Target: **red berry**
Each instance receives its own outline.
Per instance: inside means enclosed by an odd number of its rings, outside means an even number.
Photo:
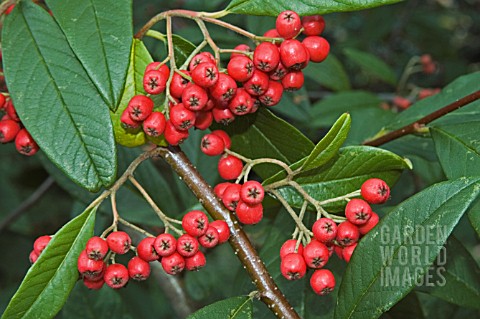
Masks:
[[[438,88],[434,88],[436,89],[421,89],[418,94],[417,99],[420,100],[436,94],[440,92],[442,90]]]
[[[214,188],[214,192],[219,199],[221,199],[223,196],[224,192],[228,186],[233,185],[233,183],[227,182],[217,184]]]
[[[153,70],[157,70],[164,74],[165,78],[168,79],[170,74],[170,70],[168,66],[165,64],[161,64],[161,62],[152,62],[148,64],[145,70],[145,73],[149,73],[148,72]]]
[[[263,35],[264,37],[277,38],[281,38],[281,37],[277,30],[275,29],[269,29],[271,30],[267,30]]]
[[[198,239],[200,245],[206,248],[212,248],[216,246],[219,242],[219,234],[216,228],[212,226],[209,226],[205,233],[201,236]]]
[[[298,90],[303,86],[304,82],[304,76],[302,71],[291,71],[284,76],[281,81],[283,87],[285,91],[294,91]]]
[[[253,59],[254,66],[258,69],[262,70],[264,72],[270,72],[276,68],[280,60],[280,56],[278,48],[276,45],[270,42],[263,42],[257,46],[254,52]]]
[[[83,280],[84,285],[89,289],[96,290],[98,290],[102,288],[105,282],[103,278],[103,277],[98,280],[92,281],[85,277]]]
[[[286,39],[290,39],[296,36],[300,32],[302,25],[301,20],[299,16],[296,12],[289,10],[280,13],[276,20],[276,30],[280,36]]]
[[[319,269],[314,272],[310,280],[310,284],[314,292],[319,295],[324,295],[328,294],[334,290],[335,284],[335,280],[334,276],[330,270],[326,269]]]
[[[185,258],[185,268],[190,271],[197,271],[201,268],[203,268],[206,264],[206,259],[204,254],[200,251],[199,250],[196,254],[190,257]]]
[[[386,182],[380,179],[376,178],[372,178],[364,182],[361,187],[361,194],[364,199],[369,203],[374,204],[381,204],[387,201],[390,195],[390,189]]]
[[[130,249],[131,244],[131,240],[130,236],[126,233],[122,231],[116,231],[109,234],[106,239],[107,243],[109,247],[114,253],[119,254],[123,254],[127,253]]]
[[[87,252],[84,249],[80,254],[77,261],[77,268],[82,277],[87,278],[90,280],[99,280],[104,272],[104,266],[105,264],[103,260],[95,260],[88,258]]]
[[[222,195],[222,201],[224,205],[228,210],[233,211],[236,209],[240,198],[241,185],[232,183],[228,186],[227,186]]]
[[[282,97],[284,88],[283,87],[281,83],[274,81],[269,81],[269,85],[267,90],[264,94],[259,97],[260,102],[264,105],[269,107],[272,106],[277,105],[280,101]]]
[[[4,14],[6,15],[10,14],[13,9],[15,8],[15,4],[10,5],[5,11]]]
[[[164,270],[167,274],[175,275],[181,272],[182,272],[185,267],[185,261],[184,259],[178,252],[174,252],[174,253],[168,256],[162,258],[161,263]]]
[[[15,144],[16,148],[19,153],[27,156],[31,156],[35,154],[39,149],[39,147],[27,130],[23,127],[17,134],[15,138]]]
[[[352,245],[358,241],[360,234],[358,228],[353,224],[348,221],[343,221],[345,222],[340,223],[337,228],[337,235],[336,240],[340,246],[345,247],[351,245]]]
[[[269,76],[271,80],[279,81],[283,79],[288,72],[288,71],[282,63],[280,62],[275,70],[272,71]]]
[[[197,237],[201,236],[205,234],[208,228],[208,218],[205,213],[199,210],[192,210],[185,214],[182,219],[182,226],[186,233],[193,237]]]
[[[198,250],[199,249],[199,245],[198,240],[194,237],[188,234],[182,234],[177,240],[177,249],[176,249],[179,254],[184,257],[190,257],[194,255]]]
[[[257,181],[252,180],[244,183],[241,188],[240,193],[240,197],[245,203],[249,205],[253,205],[258,204],[262,202],[264,198],[264,189],[262,185]]]
[[[218,234],[219,244],[221,244],[227,241],[230,237],[230,231],[228,225],[225,221],[221,220],[217,220],[210,223],[210,227],[214,227],[217,230]]]
[[[290,240],[285,241],[281,247],[280,250],[280,258],[282,259],[287,255],[291,253],[297,253],[303,256],[304,247],[303,247],[302,243],[299,243],[299,245],[297,249],[297,251],[295,251],[295,248],[297,244],[297,240],[293,239],[288,239]]]
[[[306,263],[308,267],[316,269],[324,267],[328,261],[330,253],[326,245],[316,240],[313,240],[305,246],[303,252],[303,256]]]
[[[361,199],[351,199],[347,204],[345,208],[345,215],[348,221],[356,225],[362,225],[366,223],[370,217],[372,212],[370,205],[365,201]]]
[[[224,140],[220,137],[214,134],[207,134],[202,138],[201,143],[201,151],[205,154],[209,156],[216,156],[221,154],[224,152],[225,146]]]
[[[280,47],[280,56],[282,64],[288,69],[297,71],[301,69],[305,68],[308,63],[309,59],[308,52],[307,50],[301,42],[295,39],[290,39],[292,40],[287,40],[283,41]]]
[[[308,51],[310,56],[310,61],[318,63],[324,61],[328,55],[330,50],[330,46],[328,42],[325,38],[317,36],[308,36],[301,42]]]
[[[10,119],[15,121],[20,122],[20,118],[19,118],[12,101],[11,99],[8,99],[4,106],[6,114],[10,117]]]
[[[104,275],[104,279],[106,284],[112,288],[117,289],[125,286],[128,282],[129,278],[129,274],[128,270],[124,265],[120,264],[112,264],[107,267],[107,268]]]
[[[168,78],[166,75],[158,70],[150,70],[144,74],[143,81],[143,86],[146,93],[153,94],[159,94],[163,92],[164,92]]]
[[[255,96],[259,96],[263,94],[267,91],[269,83],[269,76],[265,73],[257,69],[255,69],[251,78],[243,84],[244,89],[248,92],[248,94]],[[237,90],[237,96],[239,91],[241,90]]]
[[[158,255],[154,246],[154,243],[156,239],[155,237],[146,237],[139,242],[137,246],[137,255],[143,260],[147,262],[149,262],[154,261],[159,259],[159,255]]]
[[[39,256],[46,247],[50,241],[52,236],[46,235],[38,237],[36,240],[35,240],[33,245],[34,251]]]
[[[164,136],[167,142],[171,145],[175,146],[181,144],[184,140],[188,138],[189,135],[188,130],[179,130],[174,126],[170,120],[169,119],[166,123],[165,131],[164,132]]]
[[[235,115],[233,114],[229,108],[220,108],[216,107],[212,109],[212,111],[213,117],[216,122],[224,125],[228,125],[230,123],[235,119]]]
[[[203,109],[206,105],[208,101],[208,95],[206,91],[200,86],[194,83],[190,83],[184,88],[182,95],[182,102],[185,107],[186,108],[192,111],[198,111]]]
[[[239,200],[235,212],[239,221],[244,224],[250,225],[259,223],[262,220],[263,216],[263,206],[262,204],[250,205],[247,204],[241,200]]]
[[[228,75],[232,77],[235,80],[239,82],[244,82],[248,80],[252,77],[254,70],[254,65],[251,59],[245,56],[238,56],[229,61],[227,67]]]
[[[335,253],[340,260],[343,260],[343,248],[337,245],[334,245],[333,248]]]
[[[366,234],[378,224],[379,220],[379,216],[374,212],[372,212],[370,219],[364,225],[360,225],[358,228],[361,235],[365,235]]]
[[[128,269],[128,273],[130,278],[135,280],[140,281],[146,280],[149,276],[151,271],[151,268],[148,262],[144,260],[137,256],[136,256],[129,260],[127,267]]]
[[[226,149],[230,149],[231,145],[231,140],[229,136],[225,131],[221,130],[215,130],[210,133],[216,135],[222,138],[224,142],[225,146]]]
[[[321,242],[325,243],[329,243],[334,239],[336,238],[337,232],[337,226],[335,222],[329,218],[320,218],[313,224],[312,229],[313,234],[315,238],[316,239]]]
[[[228,105],[229,110],[234,114],[237,115],[243,115],[248,114],[251,110],[253,106],[253,100],[249,93],[246,92],[244,88],[238,88],[236,94],[233,98]]]
[[[0,93],[0,110],[4,108],[6,100],[6,98],[4,94]]]
[[[153,137],[157,137],[163,134],[166,124],[166,120],[164,114],[160,112],[152,112],[149,117],[147,117],[143,123],[143,129],[146,134]]]
[[[316,36],[320,35],[323,31],[325,27],[325,22],[323,17],[319,15],[314,15],[312,16],[306,16],[301,19],[303,29],[303,33],[307,36]]]
[[[357,244],[356,242],[355,244],[345,247],[342,250],[342,256],[344,260],[348,263],[350,260],[354,250],[356,248]]]
[[[201,87],[206,88],[212,87],[218,80],[219,76],[218,68],[215,63],[209,62],[205,62],[200,64],[191,71],[191,75],[193,82]]]
[[[39,255],[34,252],[36,251],[32,250],[29,255],[29,260],[31,264],[34,264],[39,257]]]
[[[109,248],[107,242],[103,238],[96,236],[94,236],[89,239],[86,244],[86,248],[85,249],[89,258],[95,260],[101,260],[105,257],[108,252]]]
[[[176,240],[174,236],[170,234],[166,233],[164,233],[157,236],[154,242],[154,247],[156,251],[159,256],[164,257],[168,256],[172,254],[176,251]]]
[[[215,63],[215,59],[210,53],[206,52],[202,52],[200,53],[199,53],[193,57],[189,64],[189,69],[191,72],[199,65],[203,63],[207,63],[207,62],[211,63]]]
[[[237,178],[239,177],[243,169],[243,164],[241,160],[236,157],[232,155],[225,155],[220,158],[220,159],[218,163],[218,171],[221,177],[226,180],[232,180]]]
[[[230,76],[220,72],[218,81],[210,89],[210,95],[216,100],[221,103],[227,103],[235,96],[237,89],[237,85],[234,79]]]
[[[130,109],[127,107],[123,112],[120,119],[121,123],[121,126],[125,129],[129,130],[130,129],[135,129],[140,127],[141,123],[140,121],[136,121],[131,118],[130,115]]]
[[[17,135],[21,128],[19,123],[15,121],[10,119],[5,119],[7,120],[1,120],[0,123],[0,143],[7,143],[13,141]]]
[[[135,95],[129,102],[127,108],[129,111],[130,117],[135,121],[143,121],[151,114],[153,110],[154,104],[153,100],[146,96],[142,95]]]
[[[291,253],[284,256],[281,261],[280,268],[282,274],[286,279],[291,280],[296,280],[300,279],[305,275],[306,271],[306,264],[304,260],[303,256],[298,253]]]
[[[207,111],[201,110],[203,111],[197,111],[195,114],[195,122],[194,127],[197,129],[201,130],[205,130],[210,127],[213,121],[213,115],[211,111]]]
[[[243,52],[247,53],[251,52],[251,48],[246,44],[239,44],[233,49],[239,51],[245,51]],[[236,52],[233,52],[230,57],[230,59],[232,59],[239,56],[245,56],[244,54]]]
[[[182,96],[183,91],[187,86],[190,82],[189,80],[181,76],[178,72],[180,72],[188,76],[190,76],[190,72],[189,72],[185,70],[181,70],[179,71],[174,73],[172,77],[172,80],[170,86],[170,94],[175,98],[180,99]]]
[[[392,101],[392,103],[396,106],[401,109],[406,109],[410,107],[412,103],[409,99],[401,96],[395,96]]]
[[[171,110],[169,114],[170,118],[170,123],[172,123],[177,130],[182,131],[186,131],[194,126],[195,120],[195,113],[191,110],[185,107],[183,103],[180,103],[169,109]]]

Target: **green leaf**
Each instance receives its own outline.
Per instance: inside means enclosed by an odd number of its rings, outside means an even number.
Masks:
[[[348,135],[351,123],[351,119],[349,114],[345,113],[336,121],[330,130],[315,147],[302,166],[302,170],[306,170],[318,168],[326,163],[336,155],[337,155],[338,151],[345,141]]]
[[[395,305],[387,312],[383,314],[380,318],[385,319],[398,319],[411,318],[420,319],[427,318],[423,314],[420,302],[415,292],[412,292],[407,295]]]
[[[366,0],[362,1],[348,0],[339,1],[333,0],[319,0],[321,1],[307,0],[290,1],[282,0],[276,1],[254,0],[232,0],[226,9],[227,12],[231,13],[253,15],[266,15],[275,16],[285,10],[292,10],[298,13],[300,16],[318,14],[324,14],[332,12],[340,12],[360,10],[398,2],[401,0]]]
[[[32,266],[27,273],[22,283],[4,312],[1,318],[33,318],[37,319],[46,318],[53,318],[63,306],[67,299],[70,292],[78,279],[77,260],[80,253],[83,250],[88,239],[93,236],[96,208],[88,209],[65,225],[56,233],[39,258]]]
[[[209,305],[201,309],[190,315],[187,319],[252,319],[252,303],[251,299],[247,296],[239,296],[219,301]]]
[[[350,89],[351,85],[347,74],[343,66],[336,56],[330,53],[326,59],[321,63],[310,63],[307,68],[303,70],[306,77],[323,86],[334,91],[345,91]]]
[[[423,276],[438,254],[447,238],[464,213],[480,193],[480,178],[469,179],[463,178],[457,180],[440,183],[428,188],[408,199],[399,205],[385,217],[381,221],[377,227],[365,236],[358,245],[344,275],[340,288],[335,314],[335,318],[377,318],[382,313],[389,309],[412,289]]]
[[[480,175],[480,142],[478,138],[478,129],[480,126],[480,121],[472,121],[454,125],[448,125],[430,128],[430,131],[434,142],[437,155],[446,176],[450,179],[455,179],[464,176],[476,176]]]
[[[117,107],[124,84],[129,59],[131,40],[133,36],[132,19],[132,0],[92,0],[88,1],[66,0],[46,0],[47,5],[64,34],[72,50],[108,106],[114,111]]]
[[[435,266],[430,272],[432,277],[429,281],[419,288],[420,290],[457,305],[480,309],[480,305],[478,301],[480,300],[480,270],[478,265],[470,254],[460,241],[451,236],[448,241]]]
[[[319,168],[300,173],[295,180],[312,197],[320,201],[341,196],[359,189],[364,181],[374,177],[384,179],[391,187],[400,175],[403,169],[411,168],[408,160],[402,158],[395,154],[385,150],[377,148],[362,146],[348,146],[340,149],[338,156],[334,158],[327,164]],[[304,199],[296,190],[291,187],[283,187],[278,189],[279,193],[286,199],[291,206],[299,208],[302,206]],[[325,208],[332,211],[341,211],[347,202],[338,202],[325,205]]]
[[[4,21],[2,47],[7,84],[17,111],[23,123],[45,154],[66,174],[77,183],[90,190],[97,190],[102,186],[109,186],[114,181],[116,173],[116,155],[112,124],[110,120],[108,106],[71,48],[64,34],[48,13],[38,5],[28,1],[23,1],[18,4],[13,12]]]
[[[273,158],[281,160],[287,164],[291,164],[310,154],[314,146],[312,142],[294,127],[283,120],[277,117],[265,108],[261,108],[258,112],[250,115],[239,117],[230,125],[223,128],[232,138],[232,150],[252,159],[259,158]],[[277,173],[280,169],[276,165],[268,164],[262,164],[254,167],[256,173],[261,177],[265,179]]]
[[[182,37],[177,35],[173,35],[172,39],[174,47],[175,56],[175,60],[177,67],[180,67],[187,59],[194,50],[195,50],[196,46],[189,41]]]
[[[478,203],[472,207],[473,208],[469,211],[468,216],[470,223],[475,231],[476,231],[478,237],[479,236],[480,238],[480,202]]]
[[[393,70],[384,62],[372,54],[364,52],[351,48],[344,49],[344,53],[348,59],[360,67],[365,73],[369,74],[374,77],[392,85],[396,85],[396,76]]]

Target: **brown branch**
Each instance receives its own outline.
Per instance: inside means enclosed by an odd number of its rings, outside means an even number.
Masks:
[[[420,128],[425,125],[441,117],[462,107],[467,105],[472,102],[480,99],[480,90],[479,90],[464,97],[446,106],[431,113],[420,119],[401,128],[381,136],[372,140],[367,141],[363,143],[364,145],[375,146],[379,146],[399,138],[406,135],[414,133]]]
[[[278,318],[301,319],[274,282],[261,259],[249,240],[246,234],[239,225],[232,213],[225,209],[222,203],[216,197],[211,187],[200,175],[183,152],[177,147],[171,147],[169,148],[157,148],[156,153],[162,157],[183,180],[211,216],[216,220],[225,220],[229,227],[231,234],[229,242],[254,283],[258,289],[260,298],[271,310]]]

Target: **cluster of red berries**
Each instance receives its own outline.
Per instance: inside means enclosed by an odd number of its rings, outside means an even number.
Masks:
[[[108,264],[111,254],[127,254],[132,248],[132,241],[129,235],[122,231],[116,231],[109,234],[106,239],[97,236],[90,238],[78,259],[77,267],[85,285],[91,289],[100,289],[105,283],[112,288],[120,288],[126,285],[130,279],[141,281],[146,280],[149,276],[151,271],[150,262],[159,261],[167,274],[175,275],[186,269],[190,271],[198,270],[206,265],[206,257],[199,247],[212,248],[228,240],[230,233],[228,226],[225,221],[218,220],[209,223],[207,216],[202,211],[194,210],[187,213],[182,220],[182,226],[185,233],[177,238],[168,233],[163,233],[155,237],[146,237],[139,242],[135,250],[137,255],[130,259],[127,266],[117,263]]]
[[[144,72],[143,85],[147,95],[138,95],[133,97],[121,117],[122,126],[127,129],[138,129],[143,123],[143,130],[148,136],[156,137],[162,134],[170,145],[178,145],[189,136],[188,130],[192,127],[203,130],[207,128],[215,121],[226,125],[233,121],[236,117],[256,112],[260,105],[273,106],[279,103],[285,90],[298,90],[303,86],[304,78],[302,71],[310,61],[321,62],[327,57],[330,47],[326,40],[320,36],[326,24],[321,16],[309,16],[302,19],[294,11],[284,11],[277,17],[276,28],[266,32],[264,36],[270,38],[278,38],[278,44],[266,41],[258,45],[253,52],[247,44],[239,44],[233,51],[225,73],[220,72],[218,62],[210,52],[200,52],[192,58],[188,66],[188,70],[179,70],[172,75],[168,90],[168,113],[154,112],[154,102],[149,96],[162,93],[166,90],[171,71],[168,66],[159,62],[150,63]],[[295,39],[301,32],[306,36],[302,41]]]
[[[382,204],[390,197],[390,190],[387,184],[381,179],[372,178],[366,181],[361,188],[361,194],[364,199],[351,199],[346,206],[345,213],[347,220],[337,225],[331,218],[320,218],[312,225],[313,239],[304,246],[298,241],[294,239],[287,240],[282,246],[280,250],[281,264],[280,269],[283,276],[289,280],[297,280],[305,276],[308,267],[315,270],[309,282],[315,293],[322,295],[330,293],[335,288],[335,277],[329,269],[322,269],[327,263],[334,251],[340,259],[349,262],[359,239],[377,225],[379,218],[377,214],[373,212],[369,204]]]

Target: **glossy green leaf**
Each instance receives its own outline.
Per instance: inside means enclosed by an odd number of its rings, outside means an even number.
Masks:
[[[320,63],[310,63],[303,71],[306,77],[323,86],[324,87],[334,91],[344,91],[349,90],[351,86],[350,81],[346,72],[342,64],[334,54],[330,53],[326,59]]]
[[[369,53],[360,51],[352,48],[348,48],[344,50],[344,53],[348,59],[357,65],[366,73],[374,77],[392,85],[396,85],[396,76],[393,70],[384,62],[380,59],[374,55]]]
[[[478,237],[480,237],[480,202],[479,202],[469,211],[468,216],[470,223],[476,232]]]
[[[473,309],[459,306],[452,304],[428,294],[420,292],[416,292],[417,295],[420,301],[423,312],[425,314],[425,318],[444,319],[455,319],[476,318],[479,314],[478,310]]]
[[[77,260],[80,253],[83,250],[88,239],[93,236],[96,207],[85,211],[60,229],[54,236],[35,264],[28,271],[22,283],[4,312],[1,318],[33,318],[37,319],[48,318],[53,318],[63,306],[67,299],[70,292],[78,279]]]
[[[377,227],[365,236],[358,245],[344,275],[340,288],[335,314],[335,318],[376,318],[405,296],[415,285],[422,284],[423,276],[439,253],[444,243],[464,213],[478,196],[480,192],[480,178],[462,178],[457,180],[436,184],[413,196],[402,203],[381,220]]]
[[[87,1],[67,0],[46,0],[47,5],[67,39],[68,43],[102,97],[111,109],[115,110],[119,102],[124,83],[129,60],[131,40],[133,36],[132,19],[132,0],[93,0]]]
[[[247,296],[242,296],[238,297],[234,297],[216,302],[205,307],[190,315],[187,319],[226,319],[224,318],[233,319],[249,319],[253,318],[252,311],[252,300]]]
[[[46,155],[66,174],[77,183],[90,190],[97,190],[102,186],[108,186],[114,181],[116,173],[116,159],[115,144],[108,106],[102,98],[100,93],[71,48],[63,32],[48,13],[38,5],[28,1],[24,1],[19,3],[14,11],[4,21],[2,49],[8,88],[18,113],[23,123]]]
[[[351,121],[350,115],[347,113],[345,113],[337,120],[329,131],[315,147],[302,166],[302,170],[306,170],[318,168],[326,163],[330,160],[337,155],[338,151],[345,141],[348,135],[350,129]]]
[[[476,176],[480,175],[480,141],[478,137],[480,124],[480,121],[473,121],[460,124],[435,127],[430,129],[431,134],[435,144],[436,153],[444,171],[446,176],[450,179],[455,179],[464,176]]]
[[[480,268],[467,250],[460,241],[451,236],[448,240],[440,259],[438,257],[434,268],[430,272],[431,277],[428,284],[426,283],[418,289],[432,295],[457,305],[480,309],[480,305],[478,301],[480,300]]]
[[[196,46],[189,41],[182,37],[177,35],[173,35],[172,39],[174,46],[175,60],[177,67],[180,67],[187,59],[194,50],[195,50]]]
[[[403,170],[411,168],[408,160],[404,159],[393,153],[385,150],[371,147],[361,146],[348,146],[340,149],[338,157],[333,158],[330,162],[320,168],[307,171],[299,174],[295,179],[310,196],[320,201],[341,196],[359,189],[364,181],[374,177],[383,179],[391,186],[398,178]],[[294,207],[300,208],[304,201],[302,196],[291,187],[283,187],[278,189],[281,195]],[[345,201],[325,205],[328,210],[339,211],[343,209],[346,203]]]
[[[401,0],[368,0],[362,1],[346,0],[342,1],[330,0],[319,0],[321,1],[307,0],[290,1],[282,0],[232,0],[226,9],[226,11],[230,13],[256,15],[268,15],[275,16],[285,10],[292,10],[296,12],[301,16],[305,15],[322,14],[333,12],[339,12],[360,10],[398,2]]]

